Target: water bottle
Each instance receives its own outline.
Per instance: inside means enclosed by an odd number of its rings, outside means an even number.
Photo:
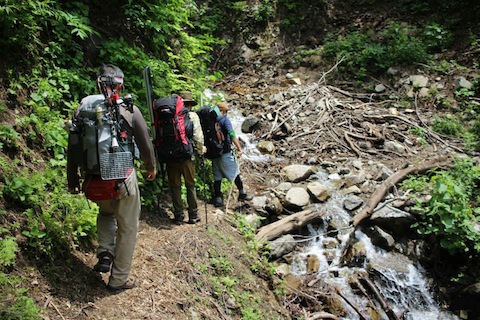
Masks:
[[[97,122],[100,126],[101,125],[103,124],[103,120],[102,118],[103,114],[103,110],[101,106],[102,105],[97,105],[95,109]]]
[[[63,127],[66,131],[71,131],[73,132],[77,130],[76,125],[71,121],[73,120],[64,120]]]
[[[114,136],[113,135],[111,145],[112,149],[115,149],[119,147],[119,145],[116,137]]]

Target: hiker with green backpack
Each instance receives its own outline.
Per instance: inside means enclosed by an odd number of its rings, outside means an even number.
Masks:
[[[153,181],[156,175],[155,156],[147,125],[138,107],[133,104],[133,99],[130,95],[121,96],[124,78],[122,70],[114,65],[108,64],[101,67],[97,79],[97,85],[101,94],[88,96],[82,99],[79,107],[75,110],[71,121],[66,122],[69,129],[69,139],[67,153],[67,176],[69,193],[75,194],[82,191],[88,199],[94,201],[99,207],[97,222],[98,245],[97,252],[98,262],[93,268],[95,272],[110,273],[107,288],[113,291],[135,288],[135,281],[129,278],[137,236],[141,204],[137,175],[133,159],[138,149],[147,172],[147,180]]]

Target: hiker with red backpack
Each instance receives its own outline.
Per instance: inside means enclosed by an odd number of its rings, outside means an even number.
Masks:
[[[73,194],[83,191],[86,197],[96,203],[100,209],[97,218],[98,247],[97,252],[98,262],[93,268],[95,272],[110,273],[107,288],[113,291],[135,288],[135,281],[129,278],[137,236],[141,204],[137,175],[133,159],[137,147],[147,171],[147,180],[153,181],[156,175],[155,156],[147,125],[138,107],[134,105],[131,96],[121,97],[124,75],[121,69],[114,65],[108,64],[101,67],[97,79],[97,84],[101,94],[88,96],[82,99],[80,106],[75,110],[71,121],[69,121],[69,140],[67,152],[67,169],[68,191]]]
[[[188,217],[187,223],[192,224],[198,223],[200,219],[198,212],[197,196],[195,186],[195,168],[194,153],[196,153],[201,156],[205,153],[204,138],[198,115],[190,109],[198,103],[193,98],[192,93],[188,91],[182,91],[179,96],[183,102],[185,108],[189,109],[188,118],[193,127],[192,130],[187,130],[187,139],[192,143],[194,152],[188,158],[173,158],[165,164],[168,178],[168,184],[171,192],[174,218],[175,223],[184,223],[184,207],[182,199],[182,193],[181,189],[182,183],[182,175],[186,188],[186,193]]]
[[[227,115],[229,108],[226,102],[222,101],[217,103],[214,109],[217,113],[217,121],[220,127],[220,130],[224,139],[223,142],[223,153],[219,156],[212,159],[212,167],[214,179],[214,199],[213,203],[215,207],[220,207],[224,206],[221,188],[222,179],[225,178],[234,183],[238,189],[239,193],[238,200],[242,201],[251,199],[251,196],[247,194],[240,176],[240,169],[236,158],[231,147],[232,142],[236,149],[238,157],[242,157],[242,149],[238,138],[234,130],[231,122]]]

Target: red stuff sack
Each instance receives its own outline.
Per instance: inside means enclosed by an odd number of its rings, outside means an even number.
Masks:
[[[94,175],[89,175],[85,180],[82,186],[82,190],[88,199],[94,201],[113,200],[118,198],[120,189],[119,185],[123,180],[102,180],[100,176]]]

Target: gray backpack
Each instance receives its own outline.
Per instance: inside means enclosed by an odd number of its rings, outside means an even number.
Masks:
[[[70,128],[69,144],[75,162],[84,172],[90,175],[98,175],[103,180],[125,179],[133,170],[133,158],[134,146],[133,137],[129,137],[126,132],[120,132],[121,122],[126,120],[120,116],[118,108],[128,108],[126,104],[112,105],[108,103],[103,95],[91,95],[86,97],[82,100],[77,113],[72,122]]]

